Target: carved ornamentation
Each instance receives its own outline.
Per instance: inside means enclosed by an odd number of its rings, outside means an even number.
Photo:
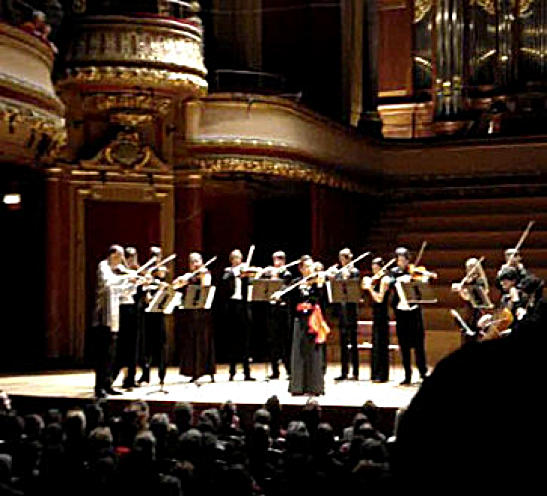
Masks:
[[[82,84],[112,83],[121,86],[138,86],[147,85],[157,87],[173,87],[179,89],[187,89],[187,91],[200,95],[205,95],[207,92],[207,82],[202,78],[193,74],[177,73],[165,70],[145,68],[127,68],[111,66],[106,66],[96,67],[92,66],[90,67],[75,69],[69,72],[69,76],[60,84],[71,82]]]
[[[102,150],[92,160],[81,160],[81,166],[85,169],[98,169],[102,170],[115,169],[121,170],[127,172],[165,172],[169,170],[168,166],[156,156],[152,148],[143,144],[138,133],[133,131],[123,131],[118,134],[117,138],[108,145]]]
[[[414,23],[420,22],[431,9],[432,5],[432,0],[415,0],[414,5]]]
[[[80,29],[80,35],[73,40],[67,56],[68,66],[75,66],[92,64],[145,66],[151,65],[176,72],[188,72],[205,77],[207,73],[204,63],[202,48],[202,30],[191,25],[171,26],[168,21],[148,20],[122,22],[118,19],[109,20],[105,19],[91,24],[83,24]]]
[[[0,126],[7,128],[5,129],[0,129],[0,135],[4,133],[23,141],[21,145],[37,154],[35,158],[40,161],[46,161],[56,153],[66,142],[66,137],[65,120],[57,116],[33,107],[22,104],[13,104],[0,100]]]
[[[133,111],[157,113],[164,115],[170,110],[172,103],[172,98],[130,93],[116,93],[114,94],[100,93],[89,94],[84,97],[83,106],[85,113],[106,112],[116,110],[129,109]]]
[[[84,14],[87,8],[87,1],[85,0],[73,0],[72,5],[72,11],[77,14]]]
[[[350,191],[369,192],[367,188],[358,182],[342,174],[312,166],[301,162],[287,160],[258,157],[205,157],[188,159],[185,163],[183,169],[189,173],[194,174],[198,172],[206,174],[240,174],[238,173],[272,176],[295,181],[302,181]]]
[[[471,0],[470,5],[476,5],[482,7],[488,14],[492,15],[496,15],[496,0]],[[519,14],[524,15],[530,8],[534,1],[535,0],[520,0],[519,9]],[[516,0],[511,0],[511,4],[514,9],[516,4]]]

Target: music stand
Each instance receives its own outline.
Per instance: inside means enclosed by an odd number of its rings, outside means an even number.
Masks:
[[[282,289],[285,283],[282,279],[253,279],[248,288],[248,301],[263,302],[270,302],[273,294]]]
[[[198,310],[202,309],[206,310],[210,310],[212,305],[216,289],[216,286],[189,285],[186,289],[184,300],[181,308],[185,310]]]
[[[162,288],[158,289],[145,311],[149,313],[164,313],[165,309],[168,308],[172,300],[177,296],[177,292],[170,285]]]
[[[427,283],[419,281],[411,281],[409,282],[401,282],[401,286],[409,304],[433,304],[437,303],[437,299],[435,296],[433,288]]]
[[[360,281],[357,279],[349,279],[345,280],[341,279],[337,280],[328,281],[326,285],[329,303],[359,303],[361,299],[361,294]]]

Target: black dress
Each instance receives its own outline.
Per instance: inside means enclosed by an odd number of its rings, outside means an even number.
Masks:
[[[309,286],[305,285],[297,288],[291,293],[291,301],[294,314],[291,362],[291,376],[289,384],[289,392],[293,394],[302,394],[319,395],[324,394],[324,380],[325,362],[324,343],[317,343],[317,335],[310,332],[310,326],[309,319],[314,307],[321,304],[323,290],[315,284]]]
[[[216,372],[214,333],[211,310],[201,309],[182,311],[180,317],[181,321],[180,338],[181,351],[180,374],[196,379],[204,375],[209,375],[213,376]],[[189,281],[189,285],[201,285],[201,279],[197,276]]]
[[[375,381],[386,382],[389,380],[389,325],[388,302],[388,292],[386,292],[383,299],[380,303],[373,301],[372,307],[373,313],[372,336],[371,380]],[[374,291],[378,292],[382,281],[378,280],[373,287]]]

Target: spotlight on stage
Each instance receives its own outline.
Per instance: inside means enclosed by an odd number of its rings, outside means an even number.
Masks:
[[[5,205],[11,210],[19,210],[21,207],[21,195],[18,193],[6,193],[3,197],[2,201],[4,205]]]

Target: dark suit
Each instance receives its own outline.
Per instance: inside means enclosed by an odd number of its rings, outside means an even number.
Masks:
[[[222,280],[225,290],[228,295],[225,310],[226,320],[229,336],[230,377],[236,374],[236,363],[241,362],[243,366],[245,378],[250,376],[250,340],[251,318],[249,305],[247,300],[248,284],[248,278],[243,278],[239,277],[239,268],[229,267],[225,269]]]

